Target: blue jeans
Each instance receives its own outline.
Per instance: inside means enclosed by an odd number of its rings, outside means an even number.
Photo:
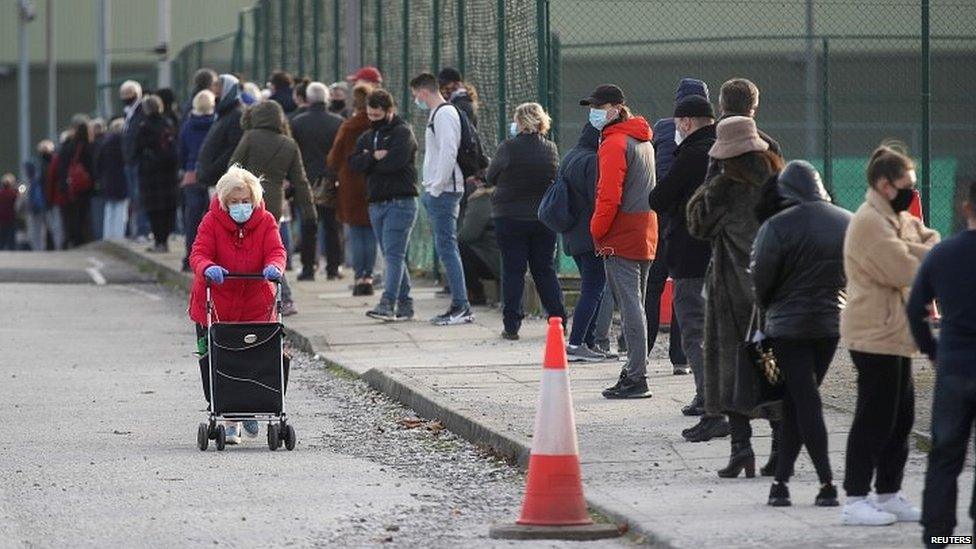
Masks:
[[[130,227],[129,231],[131,237],[144,236],[148,236],[151,230],[148,217],[142,205],[140,196],[139,183],[139,171],[138,164],[124,165],[124,172],[127,184],[130,209],[129,222]]]
[[[538,220],[530,221],[502,217],[494,219],[496,237],[501,253],[502,269],[503,319],[505,331],[516,335],[524,317],[522,303],[526,267],[530,270],[536,288],[543,306],[550,317],[560,317],[565,325],[566,315],[561,291],[555,269],[556,235]]]
[[[581,276],[579,300],[574,311],[572,328],[569,339],[569,345],[579,345],[584,343],[592,347],[594,343],[594,332],[596,327],[597,313],[600,307],[606,285],[606,273],[603,258],[596,255],[592,252],[572,256]]]
[[[291,242],[291,229],[290,222],[279,222],[279,232],[283,246],[286,252],[286,270],[291,270],[291,257],[293,248]]]
[[[415,222],[418,208],[416,198],[403,198],[369,204],[369,215],[373,230],[383,253],[386,264],[386,279],[382,299],[390,303],[409,304],[413,302],[410,296],[411,284],[409,270],[406,264],[406,251],[412,229]]]
[[[92,227],[92,237],[95,241],[104,239],[104,223],[105,199],[97,194],[95,194],[91,200],[90,219]]]
[[[376,253],[377,243],[374,234],[373,228],[369,226],[362,226],[348,225],[349,235],[349,245],[351,254],[352,264],[357,279],[368,278],[372,278],[376,259]]]
[[[209,207],[209,194],[207,188],[200,184],[192,184],[182,188],[183,204],[183,223],[185,234],[185,248],[186,252],[185,261],[189,258],[196,235],[198,227]]]
[[[464,309],[469,307],[463,271],[457,239],[457,223],[462,193],[445,192],[436,197],[424,193],[422,200],[428,215],[433,233],[436,253],[444,266],[446,277],[452,296],[452,307]]]
[[[932,446],[928,456],[928,463],[923,494],[922,517],[921,522],[924,528],[926,543],[929,536],[952,536],[956,521],[957,487],[958,476],[964,467],[967,450],[976,417],[976,376],[943,371],[944,365],[940,364],[936,380],[931,421]],[[969,509],[970,518],[974,516],[976,500]],[[967,366],[976,365],[975,360]]]

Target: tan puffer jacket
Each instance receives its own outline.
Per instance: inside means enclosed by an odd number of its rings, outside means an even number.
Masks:
[[[842,342],[851,350],[869,353],[910,357],[918,352],[910,333],[905,310],[906,299],[921,262],[927,253],[940,239],[938,232],[925,227],[921,221],[907,212],[895,213],[885,197],[873,189],[868,189],[865,201],[856,212],[846,234],[844,249],[844,265],[847,278],[847,305],[842,313],[840,326]]]

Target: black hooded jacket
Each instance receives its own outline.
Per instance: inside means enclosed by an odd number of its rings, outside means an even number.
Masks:
[[[240,101],[239,85],[235,83],[224,93],[216,107],[217,118],[210,128],[198,154],[197,161],[197,183],[209,186],[214,186],[222,175],[227,171],[229,161],[243,134],[241,123],[243,107]]]
[[[394,115],[392,120],[371,124],[371,129],[360,136],[357,142],[355,152],[349,159],[349,166],[354,170],[367,175],[367,201],[372,203],[418,196],[415,161],[418,145],[411,127],[398,115]],[[377,150],[386,150],[387,154],[382,160],[376,160],[372,154]]]
[[[562,235],[563,246],[566,254],[572,256],[588,253],[594,253],[595,247],[590,231],[590,221],[594,212],[598,165],[597,152],[599,145],[600,131],[586,122],[575,146],[567,153],[560,166],[560,173],[569,188],[569,205],[575,219],[573,226]]]
[[[768,219],[760,228],[754,243],[750,265],[756,302],[766,313],[765,334],[770,337],[787,338],[814,338],[839,337],[839,314],[844,302],[843,291],[846,285],[843,257],[844,237],[853,214],[832,204],[818,173],[812,165],[803,161],[792,161],[778,177],[778,190],[787,208]]]

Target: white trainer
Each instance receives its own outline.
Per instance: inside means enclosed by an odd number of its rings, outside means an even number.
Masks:
[[[841,520],[843,525],[857,526],[884,526],[894,524],[897,520],[897,516],[891,513],[880,510],[873,505],[867,499],[860,499],[854,502],[848,502],[843,506],[841,514]]]
[[[895,494],[890,494],[882,504],[885,495],[872,496],[871,503],[879,510],[896,516],[898,522],[919,522],[921,518],[921,511],[900,493]]]
[[[241,427],[237,422],[226,424],[225,429],[225,440],[226,444],[231,445],[236,445],[241,443],[241,433],[240,435]]]

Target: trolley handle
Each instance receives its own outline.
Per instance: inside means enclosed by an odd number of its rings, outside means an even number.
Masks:
[[[224,274],[224,279],[235,279],[258,280],[265,280],[263,273],[236,273],[231,272]],[[268,281],[281,286],[281,277],[277,279]],[[205,277],[207,287],[212,286],[212,281],[208,278]]]

